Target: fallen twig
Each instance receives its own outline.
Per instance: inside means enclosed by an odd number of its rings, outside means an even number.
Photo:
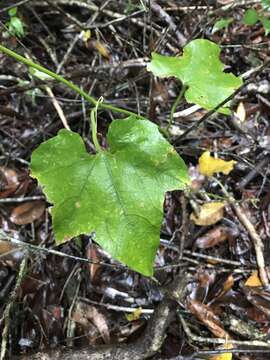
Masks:
[[[253,241],[256,257],[257,264],[261,281],[264,286],[269,286],[269,280],[265,268],[265,264],[264,257],[263,253],[264,245],[254,226],[248,218],[243,209],[236,201],[227,191],[223,185],[216,179],[215,180],[220,186],[223,193],[227,198],[228,201],[234,210],[240,221],[244,225],[250,236]]]

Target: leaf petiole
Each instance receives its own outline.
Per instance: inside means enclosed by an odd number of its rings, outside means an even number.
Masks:
[[[102,150],[98,141],[97,134],[97,111],[99,106],[103,101],[103,97],[100,97],[96,103],[95,107],[91,110],[90,118],[91,120],[91,128],[92,138],[95,148],[98,153],[100,153]]]
[[[170,114],[170,118],[169,123],[166,129],[168,131],[172,124],[173,120],[173,116],[178,105],[181,100],[182,99],[184,94],[188,87],[187,86],[187,85],[182,84],[182,87],[179,94],[173,104]]]

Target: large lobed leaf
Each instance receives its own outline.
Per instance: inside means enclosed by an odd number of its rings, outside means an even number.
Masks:
[[[224,67],[219,58],[220,52],[220,48],[214,43],[208,40],[202,39],[198,39],[192,41],[184,47],[184,51],[182,57],[171,57],[160,55],[156,53],[152,53],[152,61],[148,64],[147,69],[152,72],[155,76],[164,77],[168,77],[173,76],[181,80],[184,85],[188,86],[188,89],[185,93],[186,100],[190,103],[195,103],[206,109],[213,109],[233,93],[242,83],[241,79],[230,73],[223,73]],[[227,107],[223,107],[218,110],[226,114],[231,113]]]
[[[132,116],[124,120],[114,120],[109,128],[108,137],[109,149],[93,155],[87,154],[83,141],[80,136],[76,133],[61,129],[57,136],[41,144],[32,154],[31,165],[32,175],[37,178],[42,185],[48,198],[54,205],[52,209],[52,218],[56,241],[60,243],[80,234],[95,232],[97,242],[116,259],[124,263],[133,269],[145,275],[153,275],[153,263],[159,242],[160,230],[163,214],[163,207],[164,195],[166,191],[177,189],[183,189],[189,181],[185,164],[170,144],[163,138],[156,125],[146,120],[139,120]]]

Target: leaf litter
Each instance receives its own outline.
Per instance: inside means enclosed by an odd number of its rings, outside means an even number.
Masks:
[[[40,80],[23,85],[15,80],[25,81],[29,75],[26,68],[1,55],[0,149],[1,153],[0,188],[0,200],[1,232],[0,284],[1,315],[13,290],[21,260],[28,248],[6,242],[8,236],[41,248],[30,251],[27,274],[18,294],[11,318],[9,349],[12,356],[32,353],[48,347],[53,348],[67,344],[75,348],[109,342],[131,342],[143,333],[150,314],[163,299],[162,286],[170,282],[179,268],[193,277],[188,286],[193,307],[186,301],[174,307],[183,310],[183,315],[192,332],[202,337],[204,342],[193,340],[185,334],[176,319],[169,326],[161,352],[164,358],[181,356],[186,360],[195,352],[206,358],[227,360],[224,353],[207,355],[207,351],[226,349],[226,342],[221,346],[205,339],[225,339],[226,335],[240,343],[226,354],[231,359],[266,360],[270,355],[268,349],[241,345],[242,341],[269,341],[269,291],[261,285],[254,248],[248,232],[229,205],[215,224],[197,226],[190,218],[191,213],[208,203],[224,202],[224,196],[212,176],[216,177],[243,207],[264,243],[264,255],[267,273],[270,262],[268,242],[269,234],[269,156],[267,147],[269,107],[267,70],[257,75],[229,106],[241,121],[218,114],[173,145],[189,166],[193,182],[193,192],[185,195],[186,203],[181,200],[182,193],[176,191],[165,195],[163,222],[161,226],[161,246],[157,252],[154,275],[160,284],[123,267],[96,244],[91,234],[80,235],[70,242],[56,246],[51,224],[51,215],[46,211],[32,221],[19,225],[11,221],[10,215],[23,205],[35,208],[36,199],[21,202],[23,197],[42,196],[42,189],[29,176],[29,162],[32,151],[41,143],[57,134],[61,126],[49,99],[35,92]],[[106,5],[93,24],[100,34],[91,28],[91,39],[78,41],[61,67],[63,73],[98,98],[102,95],[115,103],[151,116],[151,120],[165,128],[171,107],[180,90],[179,80],[173,78],[153,79],[163,84],[150,92],[151,75],[144,67],[152,50],[180,61],[182,50],[171,27],[161,34],[167,20],[156,15],[132,14],[124,1]],[[194,38],[193,34],[203,32],[204,37],[221,45],[220,62],[226,65],[225,72],[238,76],[263,63],[268,57],[269,40],[260,21],[250,28],[240,21],[247,9],[245,5],[237,6],[236,2],[227,1],[226,5],[234,3],[222,16],[233,20],[227,28],[211,34],[213,26],[219,19],[217,13],[210,17],[209,13],[224,5],[226,1],[210,3],[206,13],[205,2],[184,1],[180,4],[158,2],[188,39]],[[17,12],[27,24],[27,34],[24,43],[31,56],[51,68],[56,68],[63,59],[76,32],[73,20],[83,21],[93,13],[78,6],[59,5],[63,11],[71,15],[73,19],[54,9],[54,16],[47,16],[50,6],[30,1],[19,6]],[[88,106],[62,86],[54,84],[54,92],[62,107],[72,130],[82,136],[88,151],[93,152],[93,145],[89,137]],[[192,115],[175,117],[173,137],[180,136],[188,127],[197,123],[205,110],[197,110]],[[205,175],[195,171],[200,157],[206,150],[210,152],[207,161],[227,161]],[[107,147],[106,134],[112,119],[111,114],[101,111],[98,126],[99,138],[102,146]],[[82,323],[74,322],[68,318],[69,309],[78,310],[77,305],[87,300],[91,302],[88,315],[80,314]],[[43,252],[42,248],[57,250],[67,255],[89,259],[98,264],[84,264],[73,259]],[[126,311],[142,308],[141,318],[130,322],[125,317]],[[131,16],[103,27],[112,20],[111,13],[127,14]],[[7,46],[20,51],[20,46],[16,38],[3,40]],[[97,40],[106,48],[105,57],[93,46]],[[92,306],[103,316],[96,325],[92,321],[94,314]],[[40,15],[45,26],[31,15],[27,5]],[[184,101],[176,108],[181,113],[190,106]],[[33,33],[47,43],[32,42]],[[210,21],[205,28],[200,24],[205,17]],[[195,5],[191,12],[178,7],[189,7]],[[5,13],[0,15],[3,22],[7,21]],[[3,7],[11,4],[7,1],[3,1]],[[255,9],[262,11],[258,3]]]

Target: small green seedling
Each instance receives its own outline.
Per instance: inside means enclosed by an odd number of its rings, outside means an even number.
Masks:
[[[261,4],[264,10],[269,11],[270,11],[270,0],[261,0]]]
[[[8,30],[6,33],[7,36],[14,36],[20,38],[24,37],[26,32],[25,33],[26,25],[17,14],[17,7],[12,7],[8,12],[9,18],[10,18],[8,22],[5,24]]]
[[[215,22],[215,23],[212,29],[212,34],[213,34],[223,29],[228,27],[233,21],[233,18],[222,18]]]
[[[124,13],[128,15],[132,13],[133,11],[142,10],[146,12],[147,12],[147,9],[143,1],[141,0],[128,0],[126,3],[125,10],[124,8]]]
[[[269,18],[263,15],[262,13],[258,12],[254,9],[248,9],[245,13],[243,19],[243,23],[250,26],[255,25],[258,21],[261,22],[262,25],[264,29],[266,37],[270,32],[270,22]]]
[[[31,99],[32,106],[36,106],[37,105],[36,100],[37,97],[45,96],[45,95],[40,88],[35,88],[28,90],[24,93]],[[20,86],[26,86],[30,84],[30,81],[26,80],[20,80],[18,81]]]

